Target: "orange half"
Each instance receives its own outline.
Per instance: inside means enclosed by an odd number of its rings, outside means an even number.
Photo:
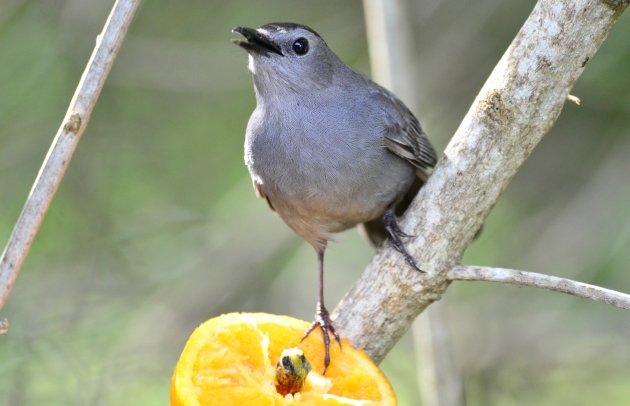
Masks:
[[[376,365],[361,351],[353,348],[347,340],[342,340],[342,350],[335,342],[331,343],[331,363],[324,377],[322,373],[324,350],[321,333],[318,329],[300,344],[302,336],[310,323],[289,317],[259,313],[231,313],[208,320],[196,329],[188,340],[177,364],[171,383],[171,405],[191,406],[195,405],[396,405],[396,397],[388,381]],[[296,346],[301,349],[313,367],[301,392],[291,395],[282,396],[275,389],[275,365],[284,349]]]

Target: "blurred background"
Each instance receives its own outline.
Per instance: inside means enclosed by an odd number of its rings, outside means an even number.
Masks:
[[[302,242],[254,194],[242,156],[245,125],[255,103],[244,52],[229,42],[233,25],[258,26],[275,20],[305,23],[319,32],[344,61],[363,73],[370,74],[362,2],[269,0],[264,2],[195,0],[184,2],[143,2],[71,164],[5,309],[0,314],[10,320],[10,335],[0,338],[0,405],[167,405],[169,380],[180,351],[193,328],[212,316],[231,311],[266,311],[312,320],[316,297],[316,259],[311,247]],[[625,13],[571,92],[582,99],[581,107],[568,103],[554,128],[544,138],[494,209],[480,238],[469,249],[463,263],[507,267],[552,274],[630,292],[630,84],[630,16]],[[462,369],[469,405],[627,405],[630,400],[630,313],[604,305],[551,292],[461,281],[448,289],[447,323],[451,330],[456,364]],[[4,0],[0,7],[0,245],[5,245],[113,3],[94,0],[39,1]],[[423,0],[410,4],[417,57],[419,109],[416,113],[439,152],[443,150],[491,70],[532,9],[535,1],[505,2],[498,0]],[[332,308],[370,260],[373,250],[354,230],[341,235],[327,252],[327,302]],[[412,338],[407,334],[382,363],[403,405],[419,404]]]

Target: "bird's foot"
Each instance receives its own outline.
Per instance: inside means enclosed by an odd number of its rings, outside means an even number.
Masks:
[[[413,236],[407,234],[400,229],[397,222],[396,217],[392,209],[387,209],[384,214],[383,218],[385,223],[385,228],[390,238],[390,242],[395,249],[402,254],[406,261],[411,267],[420,272],[424,272],[418,266],[415,260],[407,251],[401,238],[408,238]]]
[[[307,338],[312,331],[318,327],[320,328],[322,332],[325,350],[324,363],[324,369],[323,374],[325,374],[327,369],[330,364],[330,338],[329,333],[332,334],[341,349],[340,337],[334,327],[328,311],[324,305],[318,303],[315,320],[303,336],[301,341]]]

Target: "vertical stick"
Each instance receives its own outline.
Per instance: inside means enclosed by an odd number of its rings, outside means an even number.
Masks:
[[[65,117],[53,141],[7,244],[0,259],[0,310],[4,307],[16,279],[53,198],[63,177],[81,136],[85,129],[102,88],[139,4],[141,0],[117,0],[113,7],[102,32],[97,38],[95,47],[69,106]]]
[[[364,0],[364,6],[373,79],[391,90],[406,103],[412,111],[418,112],[419,98],[417,91],[419,82],[417,65],[415,56],[416,52],[413,46],[413,29],[407,2],[403,0],[392,1],[388,0]],[[444,298],[426,309],[414,323],[412,329],[417,360],[417,372],[422,404],[428,406],[458,406],[464,404],[463,382],[453,360],[449,331],[443,316]]]

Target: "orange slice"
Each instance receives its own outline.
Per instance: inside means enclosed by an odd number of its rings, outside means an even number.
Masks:
[[[325,375],[322,375],[324,351],[321,333],[318,329],[300,344],[302,336],[310,323],[289,317],[259,313],[231,313],[208,320],[196,329],[188,340],[177,364],[171,383],[171,406],[220,405],[396,405],[396,397],[388,381],[375,364],[361,351],[353,348],[347,340],[342,340],[342,350],[335,342],[331,343],[331,363]],[[299,347],[314,369],[308,374],[301,392],[284,396],[276,391],[275,380],[276,364],[283,350],[292,347]]]

